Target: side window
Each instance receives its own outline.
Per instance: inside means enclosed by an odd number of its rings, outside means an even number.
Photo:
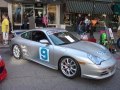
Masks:
[[[31,40],[32,36],[31,38],[31,32],[25,32],[27,33],[24,33],[20,36],[25,39]]]
[[[47,36],[43,33],[45,32],[39,31],[33,31],[32,34],[32,40],[38,42],[43,39],[47,39]]]

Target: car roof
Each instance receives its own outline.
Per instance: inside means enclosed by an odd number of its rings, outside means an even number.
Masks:
[[[40,28],[38,29],[32,29],[35,30],[39,30],[44,32],[53,31],[64,30],[66,29],[56,28]]]
[[[57,28],[37,28],[39,29],[34,29],[24,30],[20,29],[22,30],[15,30],[11,32],[13,33],[17,33],[22,32],[20,33],[31,31],[43,31],[45,33],[51,31],[49,32],[62,31],[67,31],[65,29]]]

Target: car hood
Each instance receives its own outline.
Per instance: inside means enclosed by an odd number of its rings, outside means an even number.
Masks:
[[[82,41],[78,42],[70,44],[64,45],[63,47],[69,48],[77,50],[80,50],[92,55],[96,56],[104,60],[106,60],[112,57],[111,56],[111,55],[108,49],[107,49],[103,46],[96,43],[85,41]]]

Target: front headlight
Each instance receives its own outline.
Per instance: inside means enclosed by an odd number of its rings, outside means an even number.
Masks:
[[[87,55],[90,60],[94,63],[98,65],[100,65],[103,60],[104,62],[104,60],[98,57],[94,56],[90,54]]]

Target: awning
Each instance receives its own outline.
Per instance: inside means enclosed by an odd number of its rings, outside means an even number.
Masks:
[[[91,13],[98,14],[112,14],[111,5],[108,3],[102,3],[98,2],[100,3],[96,2],[94,5],[93,2],[85,1],[79,1],[75,0],[77,1],[66,1],[66,8],[68,12],[81,13],[90,14],[88,13],[93,14]]]
[[[116,0],[96,0],[94,1],[106,2],[112,2]]]
[[[85,2],[75,1],[67,1],[66,3],[66,7],[68,12],[81,13],[92,13],[93,3],[89,2]]]
[[[95,9],[94,13],[97,14],[113,14],[113,12],[111,8],[111,4],[107,3],[97,3],[96,1],[95,5]]]

